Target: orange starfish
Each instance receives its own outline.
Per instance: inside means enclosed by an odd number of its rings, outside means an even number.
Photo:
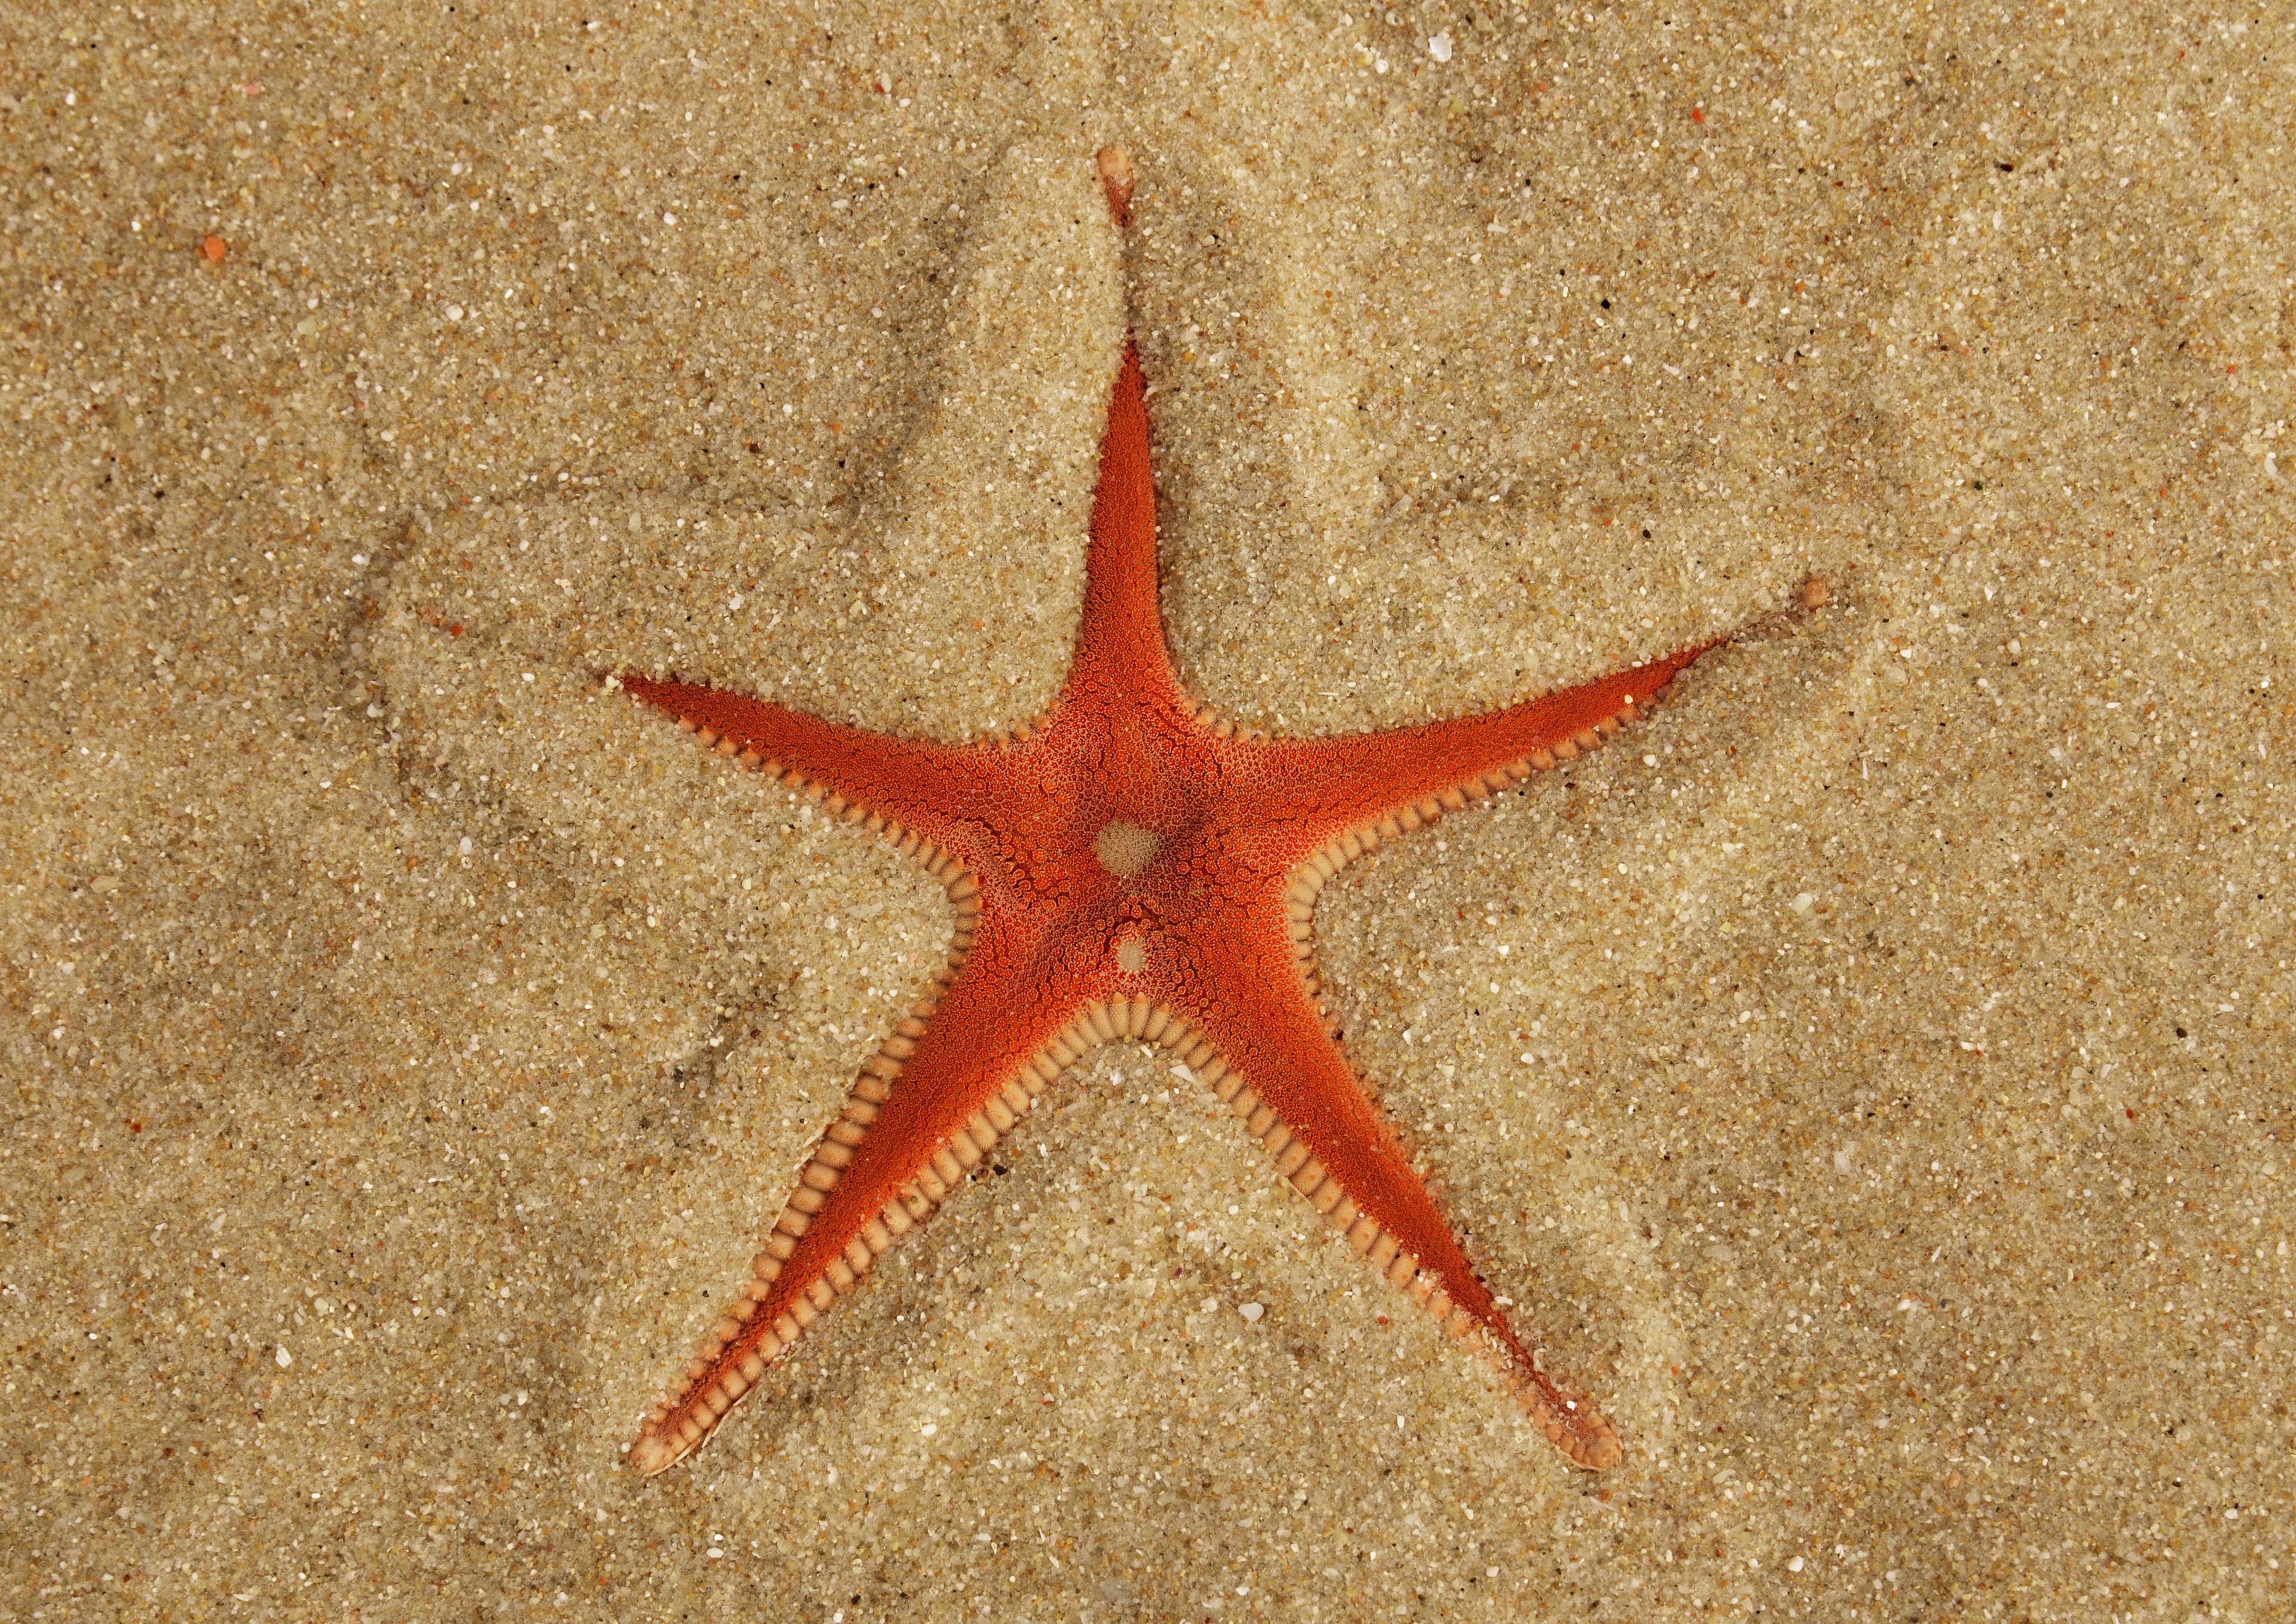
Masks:
[[[962,747],[871,734],[705,685],[625,673],[620,685],[741,764],[791,783],[882,835],[945,882],[958,915],[948,964],[861,1074],[805,1169],[734,1306],[632,1446],[632,1464],[649,1476],[687,1456],[814,1320],[860,1284],[879,1257],[950,1196],[1065,1068],[1099,1044],[1130,1036],[1169,1047],[1261,1137],[1285,1177],[1375,1267],[1458,1337],[1480,1340],[1547,1436],[1581,1467],[1604,1468],[1621,1456],[1616,1430],[1578,1391],[1539,1366],[1471,1264],[1390,1123],[1346,1057],[1308,963],[1316,894],[1343,865],[1391,838],[1593,747],[1624,725],[1714,643],[1490,714],[1345,738],[1308,741],[1246,736],[1191,699],[1174,672],[1160,623],[1154,504],[1143,374],[1129,340],[1112,391],[1089,531],[1086,590],[1070,673],[1048,713],[1014,736]],[[1120,150],[1100,155],[1113,221],[1124,227],[1131,176]]]

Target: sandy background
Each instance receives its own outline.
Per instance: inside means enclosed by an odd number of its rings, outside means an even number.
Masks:
[[[1769,10],[1159,9],[32,5],[0,15],[2,670],[0,1618],[1422,1619],[2267,1620],[2290,1612],[2292,660],[2292,21],[2273,8],[1781,6]],[[873,726],[962,738],[1032,713],[1064,671],[1097,433],[1128,290],[1152,384],[1171,639],[1192,686],[1249,723],[1323,733],[1493,705],[1728,627],[1822,571],[1835,607],[1704,662],[1633,742],[1379,853],[1324,894],[1317,931],[1357,1058],[1423,1152],[1489,1277],[1620,1422],[1628,1462],[1583,1476],[1320,1228],[1232,1120],[1136,1045],[1103,1051],[972,1190],[764,1386],[693,1465],[641,1488],[619,1449],[736,1278],[810,1139],[947,939],[937,886],[589,685],[601,668],[668,665]],[[1136,234],[1111,240],[1089,168],[1103,140],[1136,154]]]

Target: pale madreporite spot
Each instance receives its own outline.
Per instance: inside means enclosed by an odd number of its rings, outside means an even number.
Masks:
[[[1110,821],[1095,836],[1093,848],[1101,865],[1111,874],[1124,878],[1133,877],[1145,869],[1156,856],[1160,841],[1153,832],[1121,819]],[[1127,936],[1117,943],[1116,956],[1119,967],[1128,974],[1137,973],[1145,964],[1145,949],[1137,937]]]
[[[1160,844],[1160,836],[1139,825],[1120,819],[1109,822],[1095,836],[1093,848],[1101,865],[1113,875],[1128,878],[1139,874],[1155,858]]]

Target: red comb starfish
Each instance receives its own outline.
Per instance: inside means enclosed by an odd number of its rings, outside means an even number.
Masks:
[[[632,1464],[649,1476],[687,1456],[813,1321],[860,1284],[881,1254],[949,1197],[1064,1068],[1100,1044],[1129,1035],[1175,1049],[1270,1149],[1279,1171],[1377,1267],[1459,1337],[1480,1339],[1548,1437],[1578,1465],[1600,1469],[1620,1458],[1617,1431],[1578,1391],[1539,1366],[1468,1259],[1391,1125],[1343,1053],[1308,963],[1315,896],[1341,866],[1380,843],[1592,747],[1634,717],[1714,643],[1490,714],[1350,737],[1309,741],[1244,736],[1190,698],[1173,670],[1160,622],[1154,504],[1142,371],[1128,340],[1112,392],[1089,532],[1086,590],[1070,673],[1047,715],[1017,736],[961,747],[875,734],[701,685],[623,674],[620,685],[726,755],[802,789],[891,841],[946,883],[958,915],[950,958],[929,994],[867,1064],[803,1173],[735,1304],[635,1441]],[[1119,150],[1100,158],[1113,219],[1124,226],[1131,174]]]

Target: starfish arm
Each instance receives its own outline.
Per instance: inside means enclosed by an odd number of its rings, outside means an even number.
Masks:
[[[1145,707],[1193,720],[1197,708],[1185,693],[1171,664],[1160,614],[1157,529],[1144,377],[1135,344],[1128,338],[1111,398],[1087,542],[1087,581],[1074,660],[1064,690],[1066,696],[1087,701],[1120,696],[1127,705]]]
[[[1334,867],[1369,848],[1519,780],[1595,748],[1653,702],[1677,675],[1725,639],[1714,639],[1651,662],[1491,712],[1335,739],[1242,741],[1234,749],[1241,812],[1261,817],[1291,849],[1267,855],[1293,866],[1328,847]]]
[[[1600,1469],[1621,1456],[1615,1430],[1582,1395],[1540,1368],[1468,1259],[1390,1122],[1348,1061],[1301,979],[1288,942],[1246,941],[1192,966],[1201,999],[1189,998],[1181,1012],[1221,1059],[1213,1085],[1276,1156],[1278,1170],[1390,1281],[1423,1306],[1455,1336],[1480,1333],[1527,1409],[1570,1458],[1583,1467]]]
[[[840,724],[708,685],[624,672],[619,685],[639,701],[668,714],[709,748],[824,800],[832,812],[879,831],[939,877],[954,882],[958,873],[947,856],[972,867],[981,859],[982,811],[1011,789],[1013,748],[996,743],[963,746],[893,737]]]
[[[922,1003],[860,1073],[838,1120],[828,1128],[728,1313],[642,1430],[631,1450],[633,1465],[646,1476],[666,1469],[693,1452],[801,1332],[865,1278],[880,1255],[945,1202],[1044,1090],[1093,1040],[1080,1014],[1082,996],[1066,996],[1058,972],[1047,977],[1031,940],[989,930],[937,998]]]

